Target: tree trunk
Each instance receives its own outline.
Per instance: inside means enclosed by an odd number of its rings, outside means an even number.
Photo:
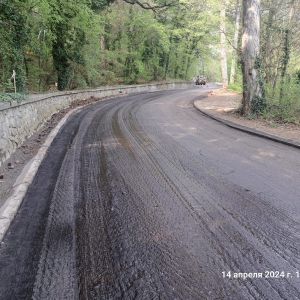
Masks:
[[[273,4],[270,4],[270,9],[269,7],[267,22],[265,28],[265,33],[263,37],[264,42],[261,48],[261,57],[263,61],[265,68],[265,82],[274,85],[273,81],[276,76],[276,66],[274,71],[274,65],[276,65],[276,61],[274,64],[274,56],[271,50],[272,48],[272,33],[274,30],[274,25],[273,25],[276,12],[276,5],[277,3]]]
[[[105,41],[105,37],[103,36],[104,35],[100,36],[100,50],[102,50],[102,51],[106,49]]]
[[[236,72],[236,64],[238,52],[237,52],[239,36],[240,22],[241,11],[240,0],[237,0],[236,7],[236,11],[235,30],[233,44],[234,49],[233,50],[232,60],[231,63],[230,80],[230,84],[232,84],[235,82]]]
[[[68,56],[65,49],[62,41],[58,40],[54,42],[52,49],[53,62],[56,70],[57,72],[57,89],[61,91],[66,89],[68,85],[70,78],[70,73],[71,75],[70,68],[70,64],[68,60]]]
[[[164,71],[164,78],[166,81],[168,74],[169,70],[169,66],[170,54],[171,50],[169,50],[167,56],[166,54],[166,59]]]
[[[57,87],[59,91],[65,90],[68,86],[70,79],[71,71],[71,67],[68,53],[66,47],[67,41],[66,33],[68,29],[64,24],[58,23],[53,29],[57,38],[54,42],[52,46],[52,51],[53,63],[57,73]]]
[[[260,113],[265,107],[265,102],[264,87],[261,74],[260,45],[260,0],[243,0],[243,25],[242,48],[242,58],[243,80],[243,93],[242,110],[243,114]]]
[[[223,87],[226,88],[228,87],[228,79],[227,60],[226,40],[226,7],[227,1],[223,2],[225,3],[221,3],[220,20],[220,41],[221,47],[220,51],[221,61],[221,67],[222,79]]]
[[[283,100],[284,94],[284,89],[285,79],[289,62],[290,58],[290,30],[288,29],[287,28],[284,32],[283,52],[282,64],[281,68],[281,72],[280,77],[281,77],[280,84],[280,102],[284,101]]]
[[[191,63],[191,56],[189,55],[187,59],[187,62],[185,70],[185,80],[188,80],[188,73]]]
[[[284,101],[283,100],[284,94],[284,87],[285,79],[290,59],[291,45],[291,23],[294,13],[294,1],[291,1],[291,5],[289,15],[289,17],[286,28],[284,31],[283,52],[282,64],[281,69],[280,93],[280,102]]]

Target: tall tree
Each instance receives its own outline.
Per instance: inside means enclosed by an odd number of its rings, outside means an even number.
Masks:
[[[7,83],[14,69],[16,72],[16,86],[18,92],[24,92],[26,89],[26,63],[25,56],[26,46],[28,42],[30,29],[28,24],[29,14],[32,12],[27,2],[20,1],[0,1],[0,38],[1,42],[0,57],[2,61],[3,82]]]
[[[223,87],[227,89],[228,83],[228,78],[227,59],[226,39],[226,9],[227,1],[225,1],[221,3],[220,17],[220,46],[221,66],[222,79]]]
[[[283,94],[283,88],[287,71],[288,65],[290,60],[291,44],[291,24],[294,14],[295,11],[294,6],[295,0],[292,0],[290,3],[289,13],[287,23],[284,30],[283,52],[281,71],[281,76],[280,97],[281,102],[284,95]]]
[[[233,43],[233,53],[232,57],[230,75],[230,79],[229,83],[232,84],[235,82],[236,72],[236,65],[238,53],[237,49],[238,49],[239,34],[240,28],[241,7],[240,1],[241,0],[237,0],[236,5],[236,10],[235,27]]]
[[[243,0],[243,24],[242,47],[242,60],[243,82],[243,91],[242,110],[243,114],[260,113],[265,107],[265,103],[264,86],[261,73],[260,44],[260,0]]]

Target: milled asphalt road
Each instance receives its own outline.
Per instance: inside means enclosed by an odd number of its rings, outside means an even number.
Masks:
[[[228,128],[200,114],[192,105],[192,101],[206,90],[191,88],[190,90],[168,91],[128,96],[115,100],[104,101],[84,109],[69,120],[55,139],[32,184],[15,219],[2,243],[0,251],[0,299],[220,299],[300,299],[300,278],[296,278],[300,265],[300,156],[299,150]],[[231,279],[222,277],[222,272],[264,272],[268,270],[290,272],[290,278]]]

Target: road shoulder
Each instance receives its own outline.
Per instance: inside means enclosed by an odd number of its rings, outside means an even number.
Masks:
[[[106,97],[99,99],[92,97],[91,98],[74,102],[71,106],[53,115],[51,119],[45,123],[41,130],[35,133],[24,142],[2,166],[0,169],[0,173],[3,177],[0,181],[0,241],[1,241],[15,216],[30,185],[38,170],[40,165],[44,158],[52,142],[69,117],[79,111],[83,108],[94,103],[108,99],[113,97]]]
[[[205,98],[202,97],[194,101],[194,107],[203,114],[221,123],[226,126],[251,134],[300,149],[300,126],[292,124],[280,124],[273,122],[260,119],[248,119],[239,115],[236,112],[239,107],[241,100],[241,95],[233,92],[223,91],[222,89],[209,92]]]

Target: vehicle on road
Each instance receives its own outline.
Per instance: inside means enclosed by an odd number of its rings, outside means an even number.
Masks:
[[[207,83],[207,79],[203,76],[197,76],[196,81],[195,79],[195,84],[198,85],[206,85]]]

